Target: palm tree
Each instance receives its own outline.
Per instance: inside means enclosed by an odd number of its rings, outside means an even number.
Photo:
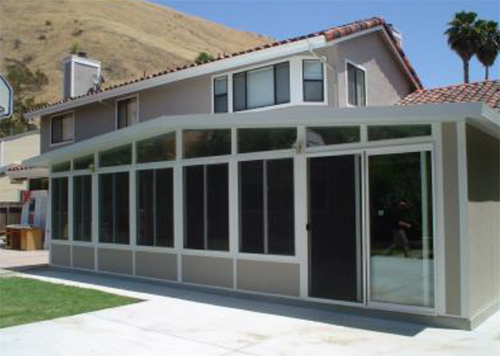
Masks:
[[[452,21],[448,23],[448,29],[444,32],[448,37],[448,43],[453,50],[460,56],[463,62],[464,82],[469,83],[469,61],[476,52],[478,46],[479,34],[476,22],[477,14],[474,12],[469,12],[463,11],[455,14],[455,16]]]
[[[500,46],[500,32],[498,29],[498,23],[494,21],[477,20],[476,25],[480,35],[480,43],[478,49],[477,47],[476,55],[478,59],[485,68],[485,80],[489,80],[489,67],[493,65],[499,52]]]

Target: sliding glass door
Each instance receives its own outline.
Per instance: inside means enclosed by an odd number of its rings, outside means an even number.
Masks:
[[[381,154],[369,154],[367,160],[368,182],[369,278],[369,301],[373,303],[387,303],[432,308],[434,304],[434,282],[433,225],[432,156],[430,151]]]

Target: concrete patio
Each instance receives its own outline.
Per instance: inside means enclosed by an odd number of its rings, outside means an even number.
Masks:
[[[48,250],[27,251],[13,250],[8,249],[4,248],[0,248],[0,275],[12,273],[16,271],[30,270],[35,268],[46,267],[48,264]]]
[[[46,268],[25,272],[25,276],[60,283],[88,287],[143,299],[143,302],[127,306],[4,329],[0,330],[0,354],[7,356],[14,355],[54,356],[59,355],[204,355],[368,355],[454,355],[476,355],[487,356],[500,354],[500,314],[496,315],[472,332],[459,330],[433,328],[420,325],[352,315],[317,309],[278,304],[250,298],[241,298],[184,287]]]

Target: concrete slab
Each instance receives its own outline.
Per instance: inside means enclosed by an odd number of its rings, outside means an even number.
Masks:
[[[387,355],[452,356],[471,355],[491,356],[500,354],[500,314],[495,315],[474,331],[469,331],[433,328],[415,324],[351,315],[322,310],[272,303],[198,291],[161,284],[97,275],[85,274],[48,269],[29,272],[29,277],[75,285],[89,287],[144,299],[141,303],[69,317],[0,330],[0,354],[7,356],[14,355],[111,355],[115,354],[126,355],[243,355],[263,356],[270,355]]]
[[[12,250],[4,248],[0,248],[0,274],[6,274],[18,271],[28,270],[30,269],[43,267],[48,265],[49,257],[49,251],[45,250],[29,251]]]

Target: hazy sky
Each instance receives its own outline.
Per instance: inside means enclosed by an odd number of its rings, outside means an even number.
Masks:
[[[150,0],[239,30],[250,31],[270,36],[277,39],[283,39],[316,31],[357,20],[380,15],[402,31],[405,51],[420,77],[425,87],[434,87],[462,83],[462,63],[459,57],[449,49],[443,32],[455,12],[464,10],[476,12],[482,18],[500,21],[500,1],[455,1],[451,0],[427,1],[309,1],[282,0],[266,1],[261,0],[191,1]],[[471,62],[470,81],[479,81],[484,79],[484,69],[475,57]],[[494,67],[490,69],[490,79],[498,79],[500,72],[500,55]]]

